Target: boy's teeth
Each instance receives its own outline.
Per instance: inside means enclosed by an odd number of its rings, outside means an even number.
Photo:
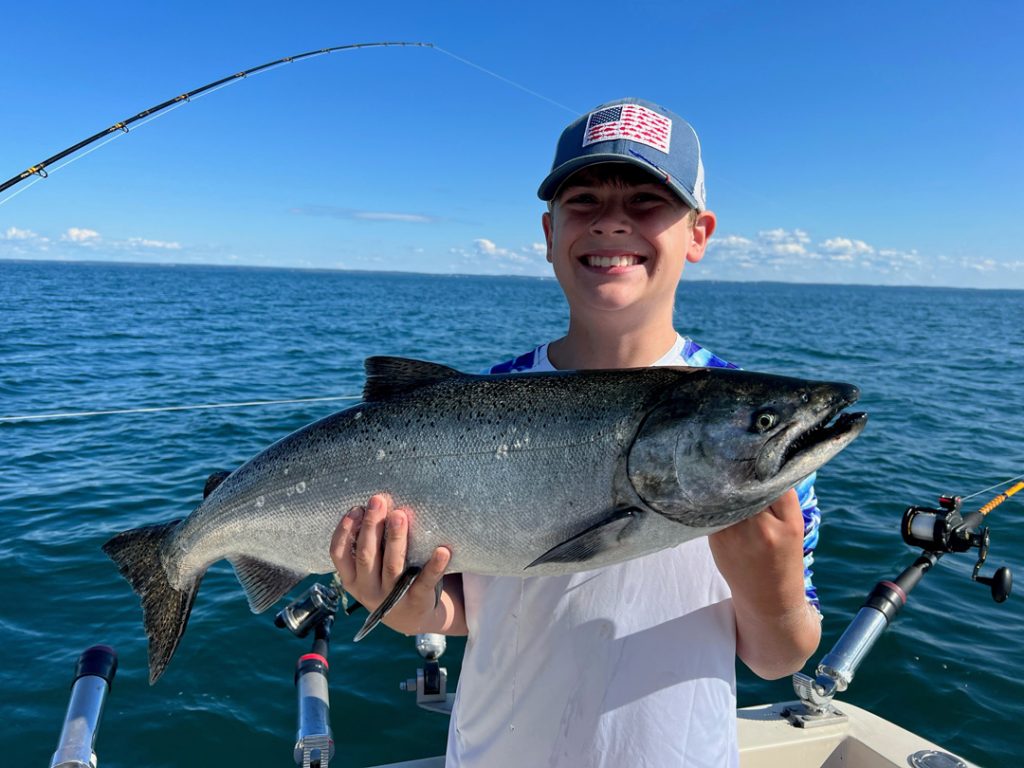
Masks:
[[[587,264],[592,267],[600,267],[602,268],[631,266],[636,264],[640,261],[636,255],[620,255],[616,256],[587,256]]]

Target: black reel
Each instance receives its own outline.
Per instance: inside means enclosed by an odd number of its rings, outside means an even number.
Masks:
[[[311,630],[333,618],[338,608],[339,596],[333,589],[320,583],[314,583],[307,591],[277,614],[274,621],[276,626],[288,629],[299,638],[305,637]]]
[[[1012,573],[1007,566],[998,567],[990,578],[978,575],[987,558],[990,541],[989,527],[978,525],[984,517],[978,513],[971,514],[965,519],[962,514],[962,496],[941,496],[938,508],[911,506],[905,511],[901,524],[901,534],[907,544],[937,555],[968,551],[973,548],[978,548],[978,558],[972,573],[972,580],[990,587],[993,599],[998,603],[1002,603],[1010,596],[1012,589]]]

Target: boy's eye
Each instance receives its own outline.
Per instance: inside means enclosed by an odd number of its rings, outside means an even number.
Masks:
[[[596,197],[590,193],[578,193],[567,196],[564,200],[564,204],[592,204],[596,201]]]
[[[634,203],[641,204],[661,203],[666,201],[665,196],[652,192],[638,192],[632,198]]]

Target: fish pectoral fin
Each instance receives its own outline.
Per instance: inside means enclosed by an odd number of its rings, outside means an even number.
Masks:
[[[252,613],[261,613],[270,607],[309,574],[295,571],[252,557],[239,555],[228,558],[246,594]]]
[[[605,519],[573,537],[555,546],[526,566],[526,570],[535,566],[548,563],[563,563],[586,562],[599,554],[616,548],[627,533],[631,524],[635,522],[640,510],[631,507],[614,511]]]
[[[355,643],[360,641],[379,624],[387,612],[391,610],[406,593],[417,578],[421,570],[421,566],[408,566],[399,577],[394,587],[381,604],[368,616],[363,625],[354,638]]]
[[[362,397],[365,402],[383,401],[408,393],[425,386],[449,379],[467,376],[460,371],[440,364],[398,357],[374,356],[366,359],[364,364],[367,376]]]

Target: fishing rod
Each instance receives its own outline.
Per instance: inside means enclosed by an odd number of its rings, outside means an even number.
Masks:
[[[334,755],[335,747],[331,726],[328,681],[330,632],[341,600],[339,594],[331,587],[318,582],[278,613],[273,621],[277,627],[287,629],[300,638],[305,638],[312,630],[314,637],[311,652],[303,655],[298,660],[294,679],[298,698],[298,724],[293,756],[296,764],[304,768],[327,768]]]
[[[351,44],[319,49],[271,61],[222,78],[167,100],[119,122],[83,140],[32,166],[15,176],[0,184],[0,193],[33,175],[43,178],[48,176],[46,168],[52,164],[82,149],[107,136],[119,132],[128,133],[130,125],[142,119],[156,115],[172,107],[189,101],[195,97],[253,74],[281,65],[342,50],[376,47],[421,47],[434,48],[433,43],[417,42],[393,42],[389,41]]]
[[[96,768],[95,741],[102,715],[105,698],[112,685],[118,666],[116,651],[105,645],[94,645],[81,654],[76,664],[69,703],[57,748],[50,762],[50,768]]]
[[[901,534],[906,544],[923,549],[917,559],[894,579],[878,582],[853,620],[830,651],[821,659],[813,678],[799,672],[791,678],[801,705],[788,708],[786,714],[792,724],[801,727],[811,727],[845,717],[830,704],[835,694],[846,690],[861,662],[907,602],[909,593],[944,555],[978,549],[977,560],[971,576],[972,581],[988,586],[995,602],[1002,603],[1011,595],[1013,575],[1007,566],[998,567],[989,578],[978,575],[988,556],[991,532],[982,523],[991,511],[1024,488],[1023,474],[967,497],[948,495],[939,496],[937,507],[911,506],[904,513],[901,523]],[[964,514],[962,508],[964,500],[1009,483],[1015,483],[975,511]]]

